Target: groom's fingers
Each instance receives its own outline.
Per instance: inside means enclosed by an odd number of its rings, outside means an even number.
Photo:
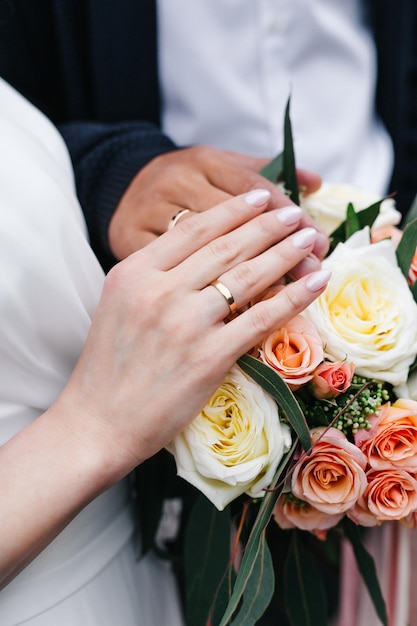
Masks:
[[[165,271],[175,267],[199,250],[214,240],[236,229],[264,211],[270,198],[270,192],[265,189],[256,189],[244,195],[232,198],[200,214],[194,214],[186,220],[180,220],[177,225],[134,255],[140,255],[155,268]]]

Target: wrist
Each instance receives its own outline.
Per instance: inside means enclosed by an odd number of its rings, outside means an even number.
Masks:
[[[79,498],[88,502],[123,478],[133,469],[120,448],[118,440],[102,420],[97,420],[87,413],[84,414],[82,408],[68,406],[59,399],[42,417],[48,424],[47,429],[52,432],[55,441],[56,451],[61,450],[56,462],[63,464],[62,470],[70,483],[77,488]]]

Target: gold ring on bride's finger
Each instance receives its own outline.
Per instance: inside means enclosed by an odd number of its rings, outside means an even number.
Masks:
[[[168,230],[172,229],[178,222],[181,218],[184,215],[190,212],[192,210],[185,208],[176,213],[170,220],[168,226]]]
[[[234,314],[237,309],[237,305],[232,294],[228,288],[221,282],[217,280],[214,281],[209,284],[217,289],[217,291],[223,296],[227,303],[229,308],[230,314]]]

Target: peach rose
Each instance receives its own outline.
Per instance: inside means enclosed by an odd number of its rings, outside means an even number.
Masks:
[[[336,525],[342,518],[344,514],[329,515],[317,509],[307,502],[299,500],[290,494],[281,494],[274,508],[273,513],[274,520],[282,529],[297,528],[317,534],[319,533],[322,538],[321,531],[326,531]]]
[[[362,496],[346,513],[347,517],[357,525],[365,527],[373,527],[378,526],[382,524],[382,520],[379,520],[369,511],[366,500]]]
[[[365,455],[370,466],[374,469],[388,469],[395,467],[417,474],[417,402],[409,399],[398,399],[393,405],[388,403],[382,406],[378,416],[372,416],[369,420],[372,426],[370,431],[361,430],[355,438],[355,442]]]
[[[354,444],[350,443],[343,433],[332,427],[327,429],[323,428],[316,428],[311,431],[313,445],[311,453],[302,456],[295,467],[292,477],[292,493],[298,498],[307,502],[319,510],[330,515],[337,515],[345,512],[354,505],[366,488],[367,482],[365,473],[366,459],[364,455]]]
[[[312,394],[318,399],[327,399],[336,397],[347,390],[351,383],[354,372],[354,364],[346,361],[338,362],[323,361],[315,370],[312,380]]]
[[[417,511],[415,511],[400,520],[401,524],[409,528],[417,528]]]
[[[322,342],[313,324],[301,315],[297,315],[284,326],[274,332],[265,339],[262,344],[261,359],[272,368],[277,371],[292,389],[296,389],[310,381],[314,371],[323,359],[323,351]]]
[[[410,267],[408,277],[409,283],[412,285],[416,282],[417,278],[417,248],[416,251],[413,257]]]
[[[368,485],[358,505],[366,512],[373,516],[377,522],[392,521],[399,520],[408,516],[413,512],[417,510],[417,481],[407,472],[401,469],[395,468],[383,470],[370,470],[367,474]],[[354,513],[349,512],[349,517],[355,521],[354,517]]]
[[[395,248],[397,248],[401,240],[402,236],[402,231],[398,228],[389,224],[388,226],[383,226],[376,228],[372,229],[371,234],[371,242],[375,243],[384,239],[390,239],[393,243]]]

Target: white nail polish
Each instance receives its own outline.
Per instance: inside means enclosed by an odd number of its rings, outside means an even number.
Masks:
[[[267,203],[271,196],[271,194],[268,190],[264,189],[256,189],[249,192],[245,195],[245,199],[248,204],[254,206],[261,206]]]
[[[300,221],[303,212],[296,204],[291,206],[285,207],[277,210],[276,215],[277,219],[286,226],[290,226],[295,224]]]
[[[303,249],[309,247],[316,240],[318,232],[313,228],[309,227],[301,230],[296,233],[292,236],[292,242],[295,247]]]
[[[307,279],[306,284],[307,289],[311,292],[316,292],[320,290],[325,286],[326,286],[329,281],[331,277],[331,271],[327,269],[323,269],[314,273]]]

